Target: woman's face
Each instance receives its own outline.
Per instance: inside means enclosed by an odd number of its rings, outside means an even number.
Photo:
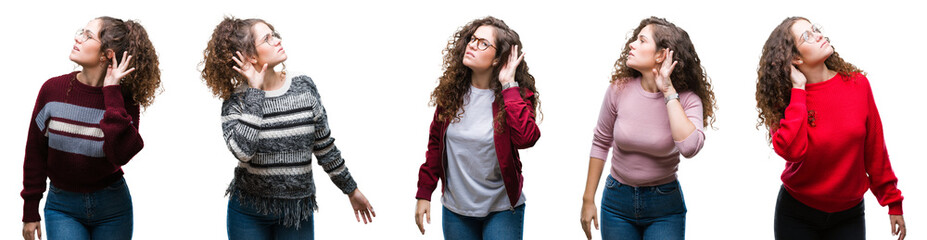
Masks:
[[[98,19],[94,19],[88,23],[84,28],[78,31],[74,38],[75,43],[69,57],[70,60],[82,66],[95,66],[105,62],[101,48],[102,43],[99,36],[99,32],[102,26],[102,20]]]
[[[834,51],[830,44],[828,39],[815,27],[809,22],[805,20],[799,20],[792,25],[791,30],[793,39],[800,54],[799,58],[793,60],[793,64],[799,65],[804,64],[811,64],[811,65],[823,63]]]
[[[643,73],[644,72],[650,72],[653,67],[656,66],[658,60],[662,55],[656,51],[656,46],[653,35],[653,25],[646,25],[635,38],[638,38],[627,46],[630,48],[626,63],[629,67]]]
[[[479,72],[491,70],[494,65],[494,61],[496,50],[496,44],[495,27],[486,25],[477,28],[473,35],[469,36],[469,40],[463,60],[463,64],[475,72]]]
[[[271,30],[265,23],[259,22],[252,26],[252,31],[257,55],[253,63],[258,69],[266,63],[269,69],[283,62],[288,58],[282,46],[282,42],[276,33]]]

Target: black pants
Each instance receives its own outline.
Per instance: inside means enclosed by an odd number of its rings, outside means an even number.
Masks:
[[[864,206],[862,201],[857,205],[849,209],[843,211],[832,213],[825,212],[815,209],[804,204],[795,199],[788,193],[784,187],[781,186],[776,207],[774,226],[775,237],[777,240],[810,239],[836,239],[844,240],[859,239],[865,239],[865,229]]]

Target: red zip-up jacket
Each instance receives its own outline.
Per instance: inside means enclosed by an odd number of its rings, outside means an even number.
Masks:
[[[498,122],[494,121],[494,129],[503,129],[503,131],[494,131],[494,143],[502,177],[510,203],[514,207],[520,196],[523,183],[523,177],[521,173],[522,165],[517,150],[532,147],[540,137],[540,132],[535,121],[535,114],[530,104],[522,98],[518,86],[502,90],[503,102],[505,109],[504,117],[506,126],[499,126]],[[445,161],[444,151],[445,145],[445,134],[450,123],[450,119],[439,121],[439,114],[442,109],[437,107],[430,129],[428,148],[426,152],[426,161],[420,168],[416,198],[431,201],[432,192],[436,189],[438,180],[442,179],[442,195],[446,186],[444,165]],[[498,114],[500,104],[493,104],[492,115]],[[531,97],[535,94],[529,90],[525,89],[526,99]]]

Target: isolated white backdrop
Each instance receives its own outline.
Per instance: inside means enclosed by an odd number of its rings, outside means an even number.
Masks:
[[[67,56],[73,43],[73,32],[100,15],[141,20],[160,55],[164,91],[142,115],[140,129],[146,148],[123,168],[134,199],[136,239],[224,239],[227,199],[223,196],[236,162],[221,139],[219,112],[221,101],[212,97],[199,75],[198,64],[213,29],[225,15],[263,18],[277,27],[289,55],[288,70],[308,74],[317,82],[337,144],[359,186],[376,209],[377,216],[370,225],[356,224],[348,200],[322,174],[316,175],[320,210],[314,219],[317,239],[441,239],[440,201],[432,202],[433,217],[425,236],[420,235],[413,221],[418,166],[422,163],[433,109],[427,104],[441,70],[441,50],[457,28],[474,19],[489,15],[501,18],[521,35],[531,73],[536,77],[545,119],[539,125],[544,135],[534,148],[522,151],[527,201],[525,239],[583,239],[579,215],[593,128],[613,65],[629,34],[643,17],[662,16],[688,31],[712,81],[720,108],[715,130],[707,131],[706,145],[695,158],[682,160],[679,173],[688,207],[687,236],[691,239],[772,239],[773,212],[784,161],[766,143],[764,131],[755,129],[755,73],[762,45],[773,28],[788,16],[804,16],[821,25],[841,56],[868,72],[883,120],[887,145],[905,202],[905,213],[910,239],[923,239],[924,199],[923,152],[923,91],[927,86],[923,72],[925,14],[911,1],[817,2],[795,1],[733,2],[644,1],[603,3],[574,1],[555,3],[492,1],[360,1],[285,3],[242,1],[57,2],[14,1],[0,9],[3,26],[0,64],[6,89],[1,96],[4,107],[0,168],[0,239],[20,238],[22,161],[27,127],[37,91],[46,79],[75,70]],[[870,239],[891,239],[887,211],[867,192],[867,234]]]

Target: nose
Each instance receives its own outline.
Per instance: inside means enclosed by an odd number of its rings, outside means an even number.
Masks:
[[[823,39],[825,38],[823,34],[821,33],[815,33],[814,40],[815,38],[815,42],[819,42]]]
[[[478,41],[471,41],[467,43],[467,47],[472,50],[476,50],[476,46]]]

